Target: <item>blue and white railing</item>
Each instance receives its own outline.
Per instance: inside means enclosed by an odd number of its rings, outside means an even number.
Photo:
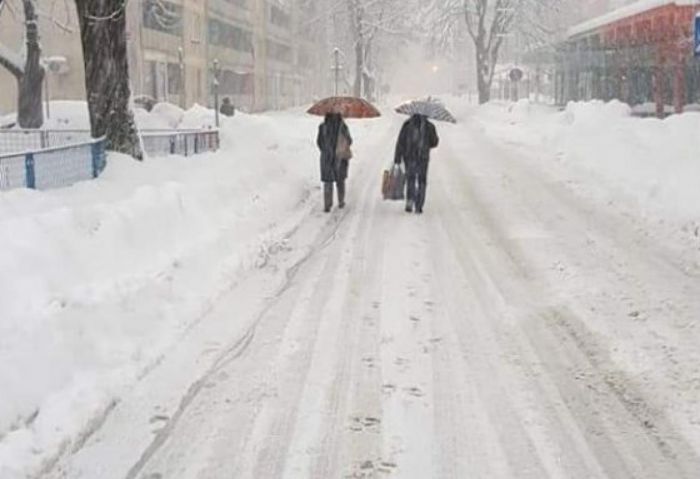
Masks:
[[[42,190],[68,186],[80,181],[97,178],[106,166],[106,155],[104,138],[75,144],[18,153],[0,154],[0,190],[7,190],[17,188],[26,188]]]
[[[105,140],[93,140],[89,131],[83,130],[13,130],[0,130],[0,190],[18,188],[47,189],[68,186],[80,181],[96,178],[106,166]],[[141,132],[142,144],[147,156],[155,157],[173,155],[190,156],[219,150],[219,130],[147,130]]]

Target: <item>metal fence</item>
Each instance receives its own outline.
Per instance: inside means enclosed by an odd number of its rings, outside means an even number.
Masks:
[[[93,140],[88,130],[0,130],[0,190],[7,190],[15,188],[47,189],[68,186],[80,181],[97,178],[106,166],[105,139]],[[219,149],[219,130],[149,130],[141,132],[142,144],[147,155],[153,157],[174,155],[191,156]]]
[[[53,148],[0,155],[0,190],[7,190],[17,188],[28,188],[42,190],[68,186],[80,181],[97,178],[106,166],[105,139],[99,139],[80,143]]]
[[[141,133],[143,148],[148,156],[166,156],[172,154],[176,155],[189,156],[218,150],[219,146],[219,134],[218,130],[146,130]]]
[[[156,157],[161,156],[174,155],[190,156],[206,152],[219,150],[219,130],[141,130],[141,136],[144,150],[148,156]],[[91,142],[92,138],[89,130],[0,130],[0,154],[33,151],[79,143]]]
[[[0,129],[0,154],[15,153],[40,150],[82,143],[90,142],[92,138],[90,131],[84,130],[40,130]]]

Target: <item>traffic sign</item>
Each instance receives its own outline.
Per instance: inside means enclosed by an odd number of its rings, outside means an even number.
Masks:
[[[510,70],[509,75],[510,80],[514,82],[518,82],[521,81],[524,75],[523,71],[519,68],[514,68]]]
[[[698,13],[695,18],[694,39],[694,55],[696,58],[700,58],[700,13]]]

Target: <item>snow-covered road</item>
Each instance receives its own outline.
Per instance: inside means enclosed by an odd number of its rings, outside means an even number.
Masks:
[[[391,156],[399,119],[356,131],[357,158],[353,160],[349,208],[326,216],[316,210],[304,218],[262,267],[237,286],[92,427],[89,435],[56,463],[47,466],[46,478],[94,479],[345,478],[695,478],[700,470],[700,333],[694,323],[700,315],[699,271],[680,262],[673,248],[639,232],[639,225],[616,208],[604,208],[575,194],[558,176],[483,134],[469,117],[461,126],[439,125],[443,142],[433,158],[425,215],[406,215],[401,205],[380,200],[378,175]]]

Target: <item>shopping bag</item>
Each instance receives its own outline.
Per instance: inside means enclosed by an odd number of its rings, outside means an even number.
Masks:
[[[385,200],[401,200],[405,199],[404,191],[405,189],[405,174],[401,166],[394,164],[392,168],[383,172],[382,185],[382,195]]]

